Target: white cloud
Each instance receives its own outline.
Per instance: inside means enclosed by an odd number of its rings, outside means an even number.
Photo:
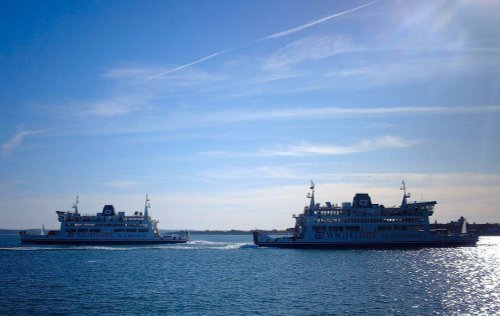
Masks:
[[[12,137],[5,143],[2,146],[2,154],[4,155],[8,155],[16,148],[20,146],[25,138],[29,136],[39,134],[44,132],[48,130],[25,130],[17,133]]]
[[[112,117],[119,116],[143,110],[146,106],[148,98],[143,96],[128,96],[124,95],[124,96],[117,97],[88,103],[81,106],[83,108],[82,113],[86,115],[102,117]]]
[[[348,146],[329,144],[321,144],[303,143],[295,145],[279,145],[271,149],[263,149],[259,151],[251,152],[238,152],[216,151],[203,152],[199,154],[208,157],[220,158],[222,157],[231,158],[255,156],[267,157],[280,156],[307,156],[330,155],[343,155],[375,151],[387,148],[401,148],[410,147],[418,143],[416,140],[407,140],[394,136],[388,135],[380,138],[362,140]]]
[[[181,107],[161,109],[151,107],[152,111],[146,120],[121,124],[102,124],[92,129],[79,129],[77,134],[131,134],[194,129],[199,128],[244,122],[274,121],[283,120],[296,120],[333,119],[337,118],[371,116],[382,117],[386,116],[431,115],[458,115],[495,113],[500,112],[500,105],[476,105],[478,106],[420,107],[377,107],[373,108],[367,107],[354,108],[326,107],[306,108],[308,107],[292,108],[288,107],[276,109],[233,110],[209,111],[185,107]],[[106,117],[117,116],[126,114],[128,108],[103,108],[98,111],[89,111],[87,105],[86,112],[82,110],[84,114]]]
[[[331,118],[352,116],[393,115],[409,115],[420,114],[424,115],[431,114],[464,114],[483,113],[500,112],[500,105],[479,105],[477,106],[460,106],[438,107],[430,107],[426,106],[418,107],[358,107],[342,108],[338,107],[294,108],[289,108],[247,111],[229,111],[217,112],[211,115],[205,115],[203,119],[211,121],[230,122],[253,121],[267,120],[288,119],[327,118]]]
[[[311,36],[292,42],[279,50],[265,61],[264,66],[272,69],[286,67],[287,65],[294,64],[310,60],[317,60],[327,58],[340,53],[357,49],[353,43],[344,37],[340,36]]]
[[[150,80],[160,79],[182,70],[201,63],[205,62],[214,58],[232,51],[242,47],[245,47],[249,45],[263,41],[268,40],[279,38],[286,36],[314,26],[325,22],[331,19],[348,14],[369,6],[373,5],[376,1],[372,1],[372,2],[347,10],[325,17],[303,25],[280,32],[268,35],[247,44],[222,50],[216,52],[188,63],[157,73],[149,77]]]
[[[178,73],[174,75],[164,76],[158,76],[158,73],[164,73],[168,71],[169,67],[147,65],[149,66],[134,66],[116,67],[105,70],[103,74],[104,78],[113,80],[117,82],[124,82],[132,85],[136,85],[140,86],[145,84],[150,85],[154,83],[162,82],[171,86],[192,86],[199,83],[219,81],[227,78],[220,74],[211,73],[198,69],[192,68],[185,71],[181,74]]]
[[[340,155],[374,151],[386,148],[399,148],[410,147],[417,143],[416,141],[410,141],[402,139],[398,137],[389,135],[380,138],[363,140],[348,146],[343,146],[328,144],[314,144],[306,143],[292,146],[282,147],[276,149],[263,151],[261,154],[265,156],[300,156],[323,155]]]
[[[333,78],[337,77],[341,80],[350,79],[359,79],[356,84],[360,87],[379,85],[384,85],[407,84],[410,82],[422,82],[435,81],[440,78],[467,76],[471,76],[486,72],[490,72],[494,69],[500,69],[500,64],[494,50],[460,50],[448,51],[444,49],[437,48],[432,50],[441,56],[435,56],[427,57],[417,56],[413,58],[398,59],[387,62],[376,63],[372,64],[349,68],[349,67],[338,69],[325,74],[325,78]],[[386,49],[368,49],[364,51],[358,51],[365,54],[378,51],[385,51]],[[387,51],[394,50],[411,51],[415,48],[391,48]],[[432,49],[414,49],[418,51],[429,51]],[[346,82],[353,84],[350,80]],[[410,52],[412,55],[417,53]]]

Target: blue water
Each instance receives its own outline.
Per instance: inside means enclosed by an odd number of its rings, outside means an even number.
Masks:
[[[2,235],[0,239],[0,315],[50,314],[185,315],[461,315],[498,315],[500,308],[500,237],[482,237],[477,247],[410,250],[297,250],[257,248],[252,245],[250,236],[194,236],[191,243],[183,245],[77,247],[71,246],[21,246],[16,235]]]

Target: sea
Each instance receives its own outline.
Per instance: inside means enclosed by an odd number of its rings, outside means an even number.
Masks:
[[[186,244],[139,246],[42,246],[20,244],[18,235],[0,235],[0,315],[230,315],[500,315],[500,237],[481,237],[477,246],[456,248],[427,248],[415,250],[304,250],[261,248],[254,246],[250,235],[192,235],[192,241]]]

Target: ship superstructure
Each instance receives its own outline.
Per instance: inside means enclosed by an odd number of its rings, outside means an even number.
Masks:
[[[254,232],[254,243],[259,246],[298,248],[359,248],[388,247],[426,247],[474,245],[478,239],[478,233],[468,232],[464,219],[461,233],[450,233],[446,231],[430,231],[429,217],[433,214],[436,201],[408,203],[411,194],[407,193],[404,181],[401,189],[404,193],[400,207],[385,207],[384,205],[374,204],[368,193],[357,193],[354,197],[352,202],[345,202],[339,206],[328,202],[324,205],[315,202],[315,184],[311,181],[310,191],[307,196],[310,200],[309,206],[305,207],[303,213],[294,216],[296,223],[292,235],[276,236],[264,235],[257,231]]]
[[[144,212],[136,212],[132,215],[125,215],[125,212],[116,212],[113,205],[105,205],[101,213],[93,215],[84,215],[79,212],[78,207],[79,202],[78,197],[73,205],[73,211],[56,211],[60,225],[60,230],[56,231],[45,231],[44,226],[40,235],[30,234],[24,230],[20,232],[21,241],[35,243],[74,243],[96,244],[113,243],[117,244],[138,243],[186,243],[189,239],[189,233],[184,231],[160,235],[158,228],[158,220],[152,219],[149,215],[150,205],[148,195],[146,198]]]

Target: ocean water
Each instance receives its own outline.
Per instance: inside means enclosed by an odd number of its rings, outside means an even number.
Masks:
[[[251,236],[215,236],[193,235],[191,243],[181,245],[123,246],[44,246],[20,245],[17,235],[2,235],[0,241],[0,315],[52,314],[123,315],[394,315],[500,315],[500,237],[482,237],[476,247],[409,250],[303,250],[258,248],[252,245]]]

